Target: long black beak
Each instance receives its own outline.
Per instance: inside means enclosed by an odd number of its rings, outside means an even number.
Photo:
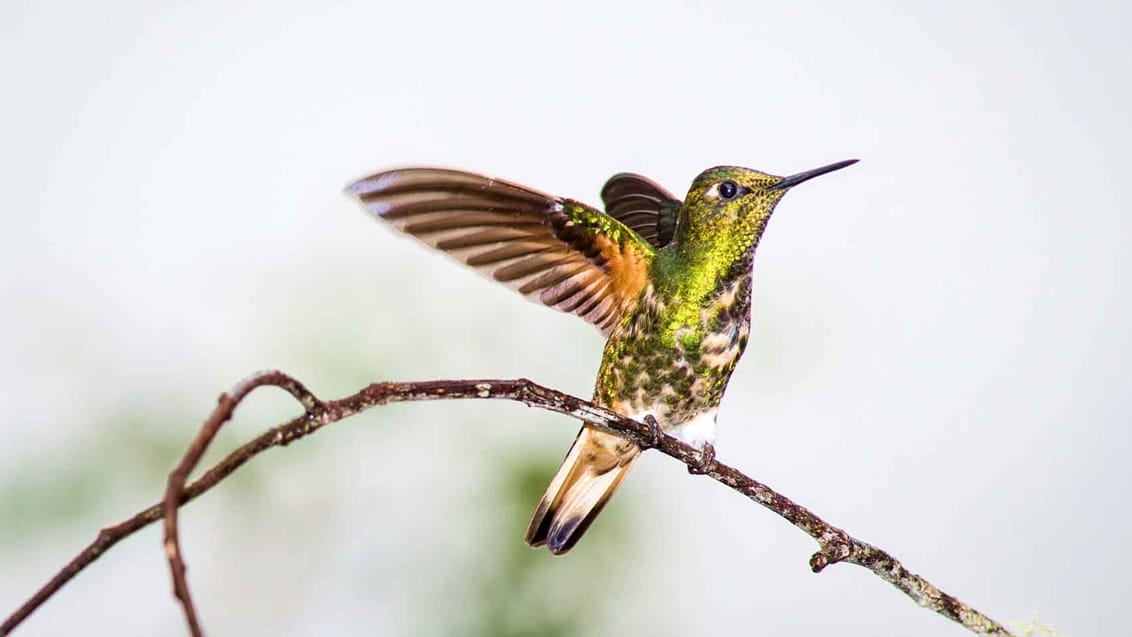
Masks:
[[[780,190],[790,188],[811,179],[843,168],[849,166],[860,161],[856,159],[849,159],[782,178],[782,180],[766,189],[771,190]]]

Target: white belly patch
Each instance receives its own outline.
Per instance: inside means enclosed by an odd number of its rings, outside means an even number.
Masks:
[[[671,426],[662,419],[658,419],[664,432],[677,438],[683,442],[698,449],[702,449],[705,443],[714,444],[716,424],[716,408],[700,413],[682,424]],[[636,412],[627,416],[640,422],[644,422],[644,417],[651,412],[646,411]]]

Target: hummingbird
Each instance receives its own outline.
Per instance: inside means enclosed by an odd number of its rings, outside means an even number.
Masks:
[[[512,182],[457,170],[423,167],[391,170],[360,179],[346,187],[379,219],[538,303],[580,316],[606,337],[592,402],[682,440],[701,452],[700,471],[713,460],[717,411],[733,371],[749,340],[753,254],[774,210],[788,189],[857,162],[853,158],[784,177],[736,166],[716,166],[697,175],[682,201],[648,178],[632,173],[615,174],[600,190],[605,212],[576,200],[554,196]],[[529,545],[560,556],[575,546],[640,456],[639,445],[585,423],[533,514],[524,538]]]

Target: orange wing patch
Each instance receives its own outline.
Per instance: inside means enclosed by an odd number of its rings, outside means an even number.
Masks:
[[[628,304],[635,303],[648,281],[648,269],[651,259],[646,259],[639,251],[603,236],[599,235],[595,238],[595,242],[606,261],[605,268],[610,277],[612,288],[616,291],[623,308]]]

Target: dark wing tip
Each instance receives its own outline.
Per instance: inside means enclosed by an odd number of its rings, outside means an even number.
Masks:
[[[344,189],[346,193],[356,196],[360,198],[382,191],[396,184],[401,171],[388,171],[368,176],[348,184]]]
[[[642,176],[634,173],[622,172],[613,175],[606,181],[601,190],[600,195],[603,201],[607,201],[613,190],[620,188],[625,181],[637,179],[647,179]]]
[[[601,197],[608,207],[610,201],[629,196],[635,196],[657,201],[677,199],[669,191],[652,179],[636,173],[622,172],[614,175],[608,179],[601,189]]]
[[[455,169],[425,166],[397,168],[377,173],[352,182],[345,187],[346,192],[357,197],[369,206],[379,199],[416,193],[430,192],[437,194],[473,196],[485,200],[494,200],[506,206],[520,206],[533,209],[548,207],[560,201],[557,197],[508,181],[475,173]]]
[[[344,190],[350,194],[361,197],[389,192],[424,185],[471,179],[483,179],[479,175],[446,168],[422,166],[411,166],[391,169],[369,175],[347,185]]]
[[[390,171],[372,175],[348,184],[345,188],[345,192],[358,198],[367,210],[379,218],[389,211],[390,207],[387,202],[383,201],[388,193],[397,183],[401,181],[399,171]]]

